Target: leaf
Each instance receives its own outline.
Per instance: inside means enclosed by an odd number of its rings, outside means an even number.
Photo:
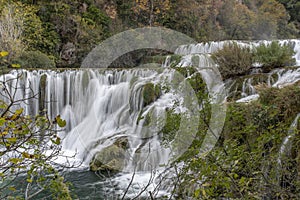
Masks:
[[[20,68],[22,66],[19,64],[11,64],[11,67],[16,68]]]
[[[58,115],[55,119],[59,127],[62,127],[66,126],[66,121],[60,118],[60,115]]]
[[[25,180],[29,183],[32,183],[34,181],[31,179],[27,179]]]
[[[0,126],[3,126],[6,121],[6,119],[4,118],[0,118]]]
[[[14,191],[16,191],[16,188],[15,188],[11,186],[10,185],[9,190]]]
[[[200,189],[197,189],[194,194],[195,198],[198,198],[200,195]]]
[[[14,114],[11,118],[11,120],[15,120],[16,119],[23,113],[24,109],[22,108],[17,110],[16,110]]]
[[[5,131],[0,133],[0,137],[2,137],[8,134],[8,133],[9,132]]]
[[[61,139],[58,137],[57,136],[56,140],[52,140],[51,138],[51,140],[54,144],[59,145],[61,143]]]
[[[16,116],[17,115],[18,115],[22,114],[24,109],[22,108],[15,111]]]
[[[202,194],[205,198],[206,197],[206,193],[205,189],[201,189]]]
[[[17,139],[18,138],[13,137],[11,138],[7,138],[7,141],[11,143],[16,143]]]
[[[207,182],[201,185],[204,187],[211,186],[211,184]]]
[[[10,158],[8,161],[14,164],[16,164],[22,161],[21,159],[17,158]]]
[[[4,109],[8,107],[7,106],[6,104],[1,102],[0,105],[0,109]]]
[[[9,53],[6,51],[1,51],[0,54],[1,57],[4,57],[8,55]]]
[[[32,158],[32,155],[29,154],[25,152],[23,152],[22,155],[24,158]]]

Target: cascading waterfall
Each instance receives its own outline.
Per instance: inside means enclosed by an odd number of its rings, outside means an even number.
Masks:
[[[141,70],[127,70],[113,71],[109,70],[102,72],[95,70],[81,70],[57,72],[53,71],[22,71],[19,80],[15,79],[11,85],[21,89],[16,90],[16,99],[21,99],[28,96],[36,94],[35,98],[20,105],[25,108],[27,114],[37,115],[42,105],[47,110],[48,116],[53,120],[58,114],[67,121],[67,126],[64,132],[59,134],[63,139],[63,150],[76,154],[76,158],[82,160],[87,165],[95,154],[100,150],[112,144],[120,137],[127,137],[131,151],[129,155],[134,157],[134,154],[137,149],[141,152],[139,156],[147,158],[147,162],[140,163],[139,170],[149,170],[149,166],[153,167],[168,163],[170,154],[170,150],[162,146],[159,137],[158,133],[162,127],[161,123],[152,124],[150,128],[143,127],[144,119],[146,115],[151,115],[152,120],[158,119],[164,121],[165,108],[171,108],[176,101],[180,101],[177,95],[171,92],[167,93],[162,92],[161,96],[152,104],[144,108],[142,91],[144,86],[148,83],[161,84],[165,82],[171,82],[173,77],[172,70],[166,69],[161,73],[154,70],[139,69]],[[5,76],[6,80],[16,78],[20,75],[20,71],[14,71],[10,74]],[[44,96],[40,95],[41,82],[44,82]],[[129,164],[128,162],[127,170],[131,171],[135,167]],[[150,146],[156,151],[150,152],[146,149]],[[177,112],[182,112],[183,108],[177,107]],[[45,103],[40,103],[42,98]],[[144,152],[150,155],[143,155]],[[151,140],[144,139],[151,138]]]
[[[265,80],[261,80],[260,82],[255,84],[264,84],[269,87],[283,88],[284,87],[290,85],[292,85],[300,81],[300,68],[292,68],[288,69],[275,69],[270,72],[266,75]],[[249,78],[247,78],[243,81],[242,88],[242,98],[236,101],[239,102],[248,102],[252,100],[256,100],[259,96],[259,94],[257,94],[257,92],[253,83],[254,81],[253,82],[254,77],[253,76]]]
[[[269,44],[273,41],[262,40],[258,41],[237,41],[227,40],[229,41],[224,41],[204,43],[193,44],[187,45],[183,45],[177,48],[175,52],[176,54],[183,55],[183,57],[179,65],[187,66],[191,63],[191,59],[193,55],[208,54],[208,55],[215,52],[220,49],[226,44],[236,42],[240,46],[252,47],[256,47],[262,44]],[[300,68],[296,69],[287,69],[289,70],[281,69],[276,69],[270,72],[266,80],[261,83],[266,83],[270,87],[278,87],[280,88],[290,84],[292,84],[300,80]],[[253,77],[245,79],[242,84],[241,99],[237,100],[237,102],[249,102],[258,99],[259,95],[257,93],[255,88],[253,84]],[[289,40],[278,40],[280,45],[288,44],[294,49],[295,53],[294,57],[296,61],[296,65],[300,66],[300,39],[291,39]],[[169,62],[169,60],[165,60]]]
[[[168,164],[173,156],[186,150],[180,146],[186,143],[188,148],[192,141],[196,132],[197,126],[193,126],[193,119],[188,115],[197,115],[199,104],[196,98],[185,85],[182,92],[178,91],[184,79],[177,71],[163,67],[157,70],[150,69],[104,70],[97,69],[54,71],[47,70],[29,71],[24,70],[18,71],[13,71],[9,74],[2,76],[2,79],[11,79],[11,91],[16,90],[16,100],[32,96],[36,97],[18,105],[25,108],[26,114],[37,115],[42,109],[52,120],[58,115],[67,122],[67,127],[58,135],[63,138],[62,149],[67,155],[76,155],[76,160],[82,160],[86,167],[93,157],[100,151],[114,144],[119,138],[127,138],[129,148],[126,152],[125,166],[119,170],[130,172],[137,170],[148,172],[139,177],[147,185],[152,172],[160,166]],[[175,113],[185,113],[188,118],[182,117],[181,123],[186,124],[180,132],[185,136],[175,136],[174,149],[171,142],[168,146],[162,144],[160,132],[164,124],[166,109],[173,109]],[[161,86],[160,94],[149,105],[145,105],[143,91],[148,83]],[[204,56],[200,56],[198,60],[199,66],[208,66],[210,61]],[[208,85],[214,85],[214,80],[210,80],[209,73],[202,72]],[[146,122],[149,115],[152,123]],[[195,118],[195,124],[200,120]],[[59,159],[58,162],[67,162]],[[192,112],[188,113],[189,108]]]
[[[269,44],[273,41],[264,40],[256,41],[235,41],[230,40],[226,41],[213,42],[205,43],[200,43],[196,44],[184,45],[180,46],[175,52],[175,53],[180,55],[201,54],[209,54],[213,53],[222,48],[226,44],[230,43],[235,42],[240,46],[255,47],[259,46],[261,44]],[[300,66],[300,40],[298,39],[291,39],[289,40],[278,40],[280,45],[287,44],[288,44],[294,49],[295,53],[294,57],[296,61],[296,65]]]
[[[297,134],[297,127],[299,122],[300,114],[300,112],[295,118],[290,127],[288,131],[288,134],[284,139],[280,147],[279,152],[277,163],[278,163],[277,170],[277,179],[280,185],[284,169],[284,163],[289,161],[287,160],[291,158],[291,154],[293,141],[295,137]]]

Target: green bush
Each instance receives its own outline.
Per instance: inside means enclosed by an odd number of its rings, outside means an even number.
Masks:
[[[242,47],[237,44],[238,43],[227,43],[229,44],[225,44],[223,48],[219,50],[212,54],[212,57],[219,66],[219,70],[224,80],[231,77],[243,75],[248,74],[252,66],[253,60],[253,55],[250,48],[248,47]]]
[[[24,52],[16,61],[18,63],[24,68],[44,68],[46,69],[51,68],[55,68],[55,64],[53,60],[49,59],[49,57],[45,54],[39,51],[26,51],[28,52]]]
[[[296,85],[292,85],[281,89],[277,88],[261,88],[259,92],[260,96],[260,101],[263,105],[275,107],[285,119],[294,118],[300,111],[300,87]]]
[[[275,68],[281,67],[289,65],[293,65],[295,64],[295,60],[293,57],[294,53],[295,53],[292,48],[288,45],[280,45],[278,41],[273,41],[273,42],[267,45],[266,44],[262,44],[256,48],[256,50],[254,54],[254,57],[255,61],[261,64],[264,71],[267,72]]]

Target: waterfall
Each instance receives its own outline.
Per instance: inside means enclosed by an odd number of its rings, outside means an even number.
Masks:
[[[281,166],[282,164],[282,160],[284,156],[289,156],[291,154],[292,144],[293,139],[296,134],[296,132],[300,116],[300,113],[299,113],[294,120],[290,126],[289,131],[288,129],[288,134],[284,139],[281,145],[279,152],[278,164]]]
[[[280,147],[278,155],[277,164],[278,162],[277,171],[277,180],[279,181],[279,185],[280,184],[282,177],[282,175],[285,173],[282,173],[284,169],[284,162],[288,162],[288,159],[291,158],[292,144],[295,136],[296,136],[298,128],[297,127],[299,122],[300,114],[300,112],[295,118],[291,125],[290,126],[287,136],[284,139]]]
[[[129,183],[128,177],[136,173],[135,186],[146,185],[152,176],[153,170],[160,170],[161,166],[166,166],[180,155],[185,152],[194,139],[198,128],[200,106],[194,91],[186,81],[188,77],[184,77],[175,70],[170,68],[171,63],[169,56],[163,66],[157,69],[148,69],[144,68],[138,69],[87,69],[54,71],[48,70],[13,70],[8,74],[1,76],[2,81],[10,79],[9,83],[11,92],[16,91],[15,100],[33,96],[35,97],[17,105],[26,109],[26,114],[37,115],[41,110],[47,113],[50,119],[54,119],[59,114],[66,122],[66,127],[61,130],[59,135],[62,139],[62,152],[66,155],[75,155],[76,160],[83,161],[83,166],[88,166],[95,156],[104,149],[114,146],[119,141],[125,139],[126,146],[123,166],[118,170],[129,173],[122,173],[112,179],[124,191]],[[187,55],[178,66],[197,66],[205,82],[213,104],[217,104],[227,97],[223,95],[224,88],[219,74],[212,70],[213,63],[209,57],[204,55]],[[224,108],[220,106],[212,106],[212,118],[217,119],[210,122],[211,128],[208,132],[203,147],[203,152],[210,150],[214,145],[218,138],[213,134],[221,132],[226,111],[221,112]],[[171,111],[176,114],[181,114],[180,125],[179,129],[171,141],[164,141],[161,132],[167,119],[166,111]],[[147,100],[144,92],[148,84],[159,87],[159,93],[151,101]],[[58,158],[57,162],[67,162],[66,160]],[[128,181],[122,183],[123,177]]]
[[[235,41],[229,40],[227,41],[223,41],[203,43],[185,45],[179,46],[175,52],[175,53],[180,55],[199,54],[209,54],[213,53],[222,48],[226,44],[230,43],[235,42],[240,46],[249,47],[256,47],[260,45],[261,44],[269,44],[274,40],[270,41],[266,40],[254,41]],[[295,52],[294,58],[295,58],[297,67],[298,66],[300,66],[300,39],[291,39],[287,40],[278,40],[281,45],[285,44],[289,44],[293,49]]]
[[[162,165],[166,165],[179,149],[168,147],[162,144],[162,137],[160,133],[164,125],[166,118],[165,114],[167,109],[173,109],[175,113],[184,113],[188,114],[187,109],[189,105],[183,98],[187,97],[190,93],[183,94],[179,89],[183,78],[178,76],[175,70],[168,68],[162,68],[158,69],[101,70],[96,69],[56,71],[45,70],[31,71],[13,71],[9,74],[2,76],[2,79],[9,80],[11,93],[16,91],[15,100],[32,96],[36,97],[26,101],[19,105],[25,108],[26,114],[37,115],[40,108],[45,109],[50,119],[54,119],[58,115],[67,122],[67,125],[60,135],[63,140],[62,148],[64,152],[76,154],[76,158],[83,161],[87,166],[95,154],[101,150],[113,144],[121,138],[126,138],[129,148],[126,153],[125,166],[122,170],[131,171],[135,169],[144,171],[154,169],[158,166]],[[159,86],[159,95],[145,106],[143,91],[148,83]],[[194,102],[191,104],[195,113],[198,109],[197,100],[190,96],[188,101]],[[181,123],[192,123],[191,120],[187,121],[186,117],[182,117]],[[191,133],[195,133],[195,127],[190,129]],[[180,138],[175,138],[175,142],[180,143]],[[185,141],[191,143],[193,134],[190,139]],[[151,123],[145,121],[150,118]],[[180,81],[173,84],[174,80]]]

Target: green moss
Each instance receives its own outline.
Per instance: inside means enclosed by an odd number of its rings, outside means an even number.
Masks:
[[[162,136],[162,140],[165,145],[168,145],[170,141],[172,141],[174,138],[176,134],[179,129],[181,120],[181,114],[177,113],[175,113],[173,109],[167,109],[166,112],[166,117],[164,126],[162,130],[161,131]]]
[[[40,79],[39,92],[39,110],[43,112],[43,111],[45,108],[45,96],[47,76],[45,73],[44,75],[42,75]]]
[[[161,87],[158,83],[158,85],[154,85],[153,83],[148,83],[144,85],[143,90],[143,98],[144,106],[150,105],[152,103],[157,99],[158,99],[161,94]]]
[[[186,78],[192,75],[198,71],[193,67],[179,67],[176,65],[171,67],[176,70],[178,72],[184,77]]]

